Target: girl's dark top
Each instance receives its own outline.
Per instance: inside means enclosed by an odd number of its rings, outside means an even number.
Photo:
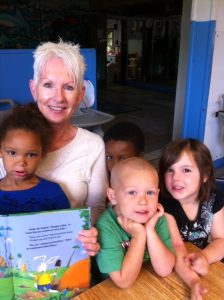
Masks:
[[[206,202],[200,203],[197,216],[194,221],[189,220],[184,211],[182,207],[178,201],[172,198],[166,199],[160,195],[160,202],[163,206],[166,212],[174,217],[177,223],[181,236],[183,240],[191,242],[200,248],[204,248],[208,243],[208,238],[211,231],[211,227],[213,218],[213,215],[223,208],[224,204],[224,194],[216,190],[216,193],[212,194],[210,198]]]

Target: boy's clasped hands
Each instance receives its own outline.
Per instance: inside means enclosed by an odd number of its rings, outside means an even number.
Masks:
[[[145,224],[141,224],[134,221],[122,215],[117,216],[117,220],[119,224],[123,229],[124,230],[131,235],[132,238],[134,238],[138,236],[139,235],[143,236],[144,234],[146,237],[146,233],[150,233],[150,232],[155,230],[155,226],[159,218],[160,217],[164,214],[164,210],[161,204],[158,204],[158,208],[156,212],[152,218],[148,220]]]

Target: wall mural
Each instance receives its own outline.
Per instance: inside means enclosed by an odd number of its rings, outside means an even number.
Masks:
[[[35,48],[41,41],[54,41],[58,40],[59,36],[65,40],[69,40],[78,43],[83,47],[88,47],[87,43],[90,41],[90,32],[89,28],[90,18],[87,9],[80,6],[77,2],[73,5],[72,1],[63,1],[64,11],[60,5],[57,5],[57,1],[51,1],[51,3],[44,2],[44,6],[40,1],[30,0],[20,0],[15,1],[11,0],[6,4],[0,4],[0,48],[3,49],[24,48],[29,49]]]

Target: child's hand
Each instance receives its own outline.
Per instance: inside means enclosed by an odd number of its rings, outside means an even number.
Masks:
[[[189,266],[192,269],[200,275],[204,276],[205,275],[206,275],[209,269],[209,265],[207,260],[205,256],[200,252],[196,252],[198,253],[188,253],[185,257],[184,259],[185,261]]]
[[[193,286],[191,288],[191,300],[201,300],[203,299],[203,295],[207,293],[208,290],[207,289],[202,283],[201,280],[193,284]]]
[[[117,217],[117,220],[119,224],[123,229],[125,231],[131,235],[131,237],[135,237],[142,233],[145,233],[145,227],[141,224],[134,221],[122,215],[121,215]]]
[[[154,229],[156,224],[159,218],[160,217],[164,214],[164,210],[163,206],[159,203],[158,204],[157,210],[153,217],[149,220],[148,221],[145,225],[147,231],[155,230]]]

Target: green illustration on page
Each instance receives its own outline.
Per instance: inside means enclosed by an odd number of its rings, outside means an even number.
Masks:
[[[90,260],[82,245],[76,238],[79,231],[83,229],[88,229],[90,225],[90,209],[69,209],[63,210],[35,213],[0,216],[0,299],[8,300],[37,299],[55,300],[69,299],[75,296],[89,287],[90,277]]]

